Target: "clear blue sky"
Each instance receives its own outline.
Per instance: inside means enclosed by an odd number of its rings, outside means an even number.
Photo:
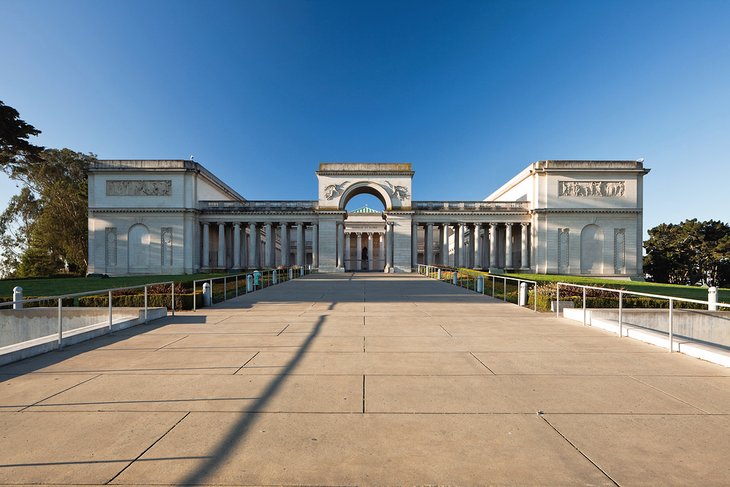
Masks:
[[[323,161],[406,161],[415,164],[414,199],[482,199],[528,164],[541,159],[644,159],[652,171],[645,181],[645,227],[690,218],[730,220],[730,1],[549,2],[545,1],[392,2],[308,1],[25,1],[2,0],[0,7],[0,99],[19,110],[23,118],[44,132],[37,143],[97,154],[101,158],[187,158],[191,155],[249,199],[316,199],[316,163]],[[0,204],[4,204],[15,185],[2,178]]]

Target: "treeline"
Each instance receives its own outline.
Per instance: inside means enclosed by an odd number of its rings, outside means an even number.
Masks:
[[[95,156],[76,152],[69,149],[50,149],[32,144],[29,139],[40,134],[39,130],[22,120],[16,110],[0,101],[0,167],[20,188],[19,194],[13,196],[0,216],[0,276],[12,277],[48,276],[61,273],[85,274],[87,266],[87,170],[95,160]]]
[[[690,285],[730,286],[730,224],[712,220],[701,222],[694,218],[677,224],[661,224],[649,230],[649,239],[643,243],[646,253],[644,260],[644,271],[649,279],[656,282]]]

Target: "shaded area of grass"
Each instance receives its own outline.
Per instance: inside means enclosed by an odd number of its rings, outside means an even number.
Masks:
[[[22,286],[25,297],[34,296],[51,296],[122,287],[140,285],[151,283],[174,281],[192,289],[192,280],[222,276],[226,274],[204,274],[166,275],[124,276],[105,278],[86,278],[82,277],[64,278],[47,278],[12,280],[0,280],[0,296],[12,296],[12,291],[15,286]]]

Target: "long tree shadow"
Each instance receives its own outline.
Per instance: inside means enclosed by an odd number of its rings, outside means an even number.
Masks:
[[[297,367],[319,333],[326,319],[326,316],[320,316],[312,330],[296,353],[292,358],[269,384],[257,400],[242,411],[243,415],[231,428],[215,449],[197,469],[178,483],[182,485],[192,485],[202,483],[234,451],[235,447],[244,440],[249,430],[262,410],[282,386],[286,379]]]

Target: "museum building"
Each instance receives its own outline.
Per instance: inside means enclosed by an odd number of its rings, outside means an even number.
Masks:
[[[248,200],[197,162],[181,160],[100,160],[90,168],[88,218],[89,272],[112,275],[175,274],[288,266],[312,266],[322,272],[360,271],[411,272],[417,264],[427,264],[534,273],[631,277],[642,276],[643,176],[649,173],[641,161],[580,161],[550,160],[534,162],[484,200],[444,201],[420,201],[411,199],[414,172],[410,163],[322,163],[316,172],[318,191],[317,200]],[[366,207],[347,212],[347,203],[358,194],[369,194],[381,200],[383,212]]]

